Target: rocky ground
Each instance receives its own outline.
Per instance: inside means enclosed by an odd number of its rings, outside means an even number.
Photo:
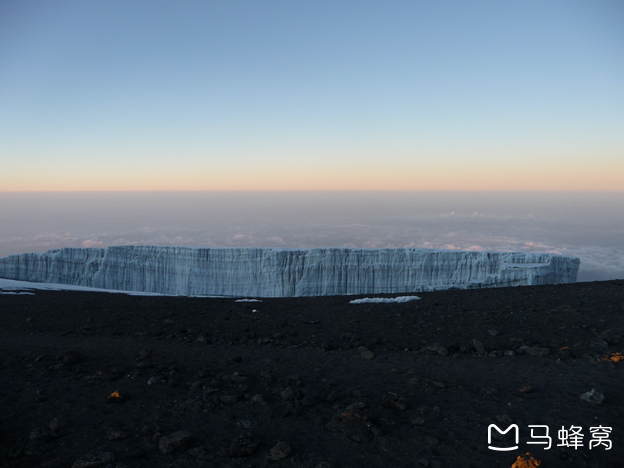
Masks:
[[[0,294],[0,465],[10,467],[312,467],[535,467],[526,452],[541,462],[540,467],[624,467],[624,364],[617,353],[624,351],[624,280],[566,285],[422,293],[418,302],[382,304],[349,304],[353,297],[263,299],[260,303],[220,298],[153,297],[89,292],[35,291],[31,294]],[[505,436],[487,428],[493,423],[503,431],[513,424],[518,426],[519,442],[515,442],[514,426]],[[502,448],[519,447],[510,451],[496,451],[487,447]],[[547,442],[546,429],[552,446],[530,442]]]

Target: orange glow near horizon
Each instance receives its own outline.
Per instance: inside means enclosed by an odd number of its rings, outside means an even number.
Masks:
[[[305,166],[297,170],[290,168],[279,170],[257,166],[250,166],[232,171],[180,170],[154,167],[148,170],[123,172],[107,171],[86,171],[73,173],[61,170],[41,172],[21,177],[17,174],[0,174],[0,192],[75,191],[362,191],[624,191],[624,169],[608,169],[586,165],[571,165],[559,167],[555,164],[544,163],[541,167],[520,167],[503,163],[489,167],[459,164],[451,169],[430,163],[403,167],[399,164],[378,167],[362,165],[358,167],[336,164],[330,167]]]
[[[292,157],[259,155],[227,158],[202,158],[181,155],[175,158],[156,157],[148,158],[129,155],[125,158],[88,160],[41,161],[36,164],[17,161],[0,172],[0,192],[115,191],[620,191],[624,190],[624,159],[615,151],[604,150],[593,157],[586,151],[561,151],[558,155],[535,151],[524,157],[519,151],[474,153],[428,152],[424,154],[322,154],[317,157],[311,154],[298,154]]]

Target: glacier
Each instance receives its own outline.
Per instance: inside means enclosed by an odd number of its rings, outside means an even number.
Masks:
[[[104,289],[190,296],[205,295],[235,297],[288,297],[419,292],[455,288],[460,289],[569,283],[576,281],[580,259],[546,253],[490,252],[396,248],[375,249],[355,248],[319,248],[303,249],[271,248],[222,248],[138,245],[134,246],[112,246],[105,248],[60,248],[41,253],[26,253],[0,258],[0,278],[33,282],[56,283]]]

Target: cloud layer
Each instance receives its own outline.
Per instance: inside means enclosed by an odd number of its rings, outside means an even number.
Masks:
[[[230,247],[282,247],[309,248],[326,246],[339,247],[389,248],[402,247],[482,251],[487,250],[556,253],[581,258],[580,281],[604,280],[624,277],[624,194],[562,197],[559,193],[537,197],[519,194],[498,196],[439,193],[385,194],[364,193],[302,194],[250,193],[244,194],[198,193],[194,194],[108,195],[72,195],[12,197],[10,209],[0,208],[0,256],[63,247],[99,247],[143,244]]]

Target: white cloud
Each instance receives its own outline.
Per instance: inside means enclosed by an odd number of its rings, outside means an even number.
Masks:
[[[83,241],[82,240],[81,246],[87,248],[100,248],[107,247],[105,243],[99,240],[93,239],[88,239]]]

